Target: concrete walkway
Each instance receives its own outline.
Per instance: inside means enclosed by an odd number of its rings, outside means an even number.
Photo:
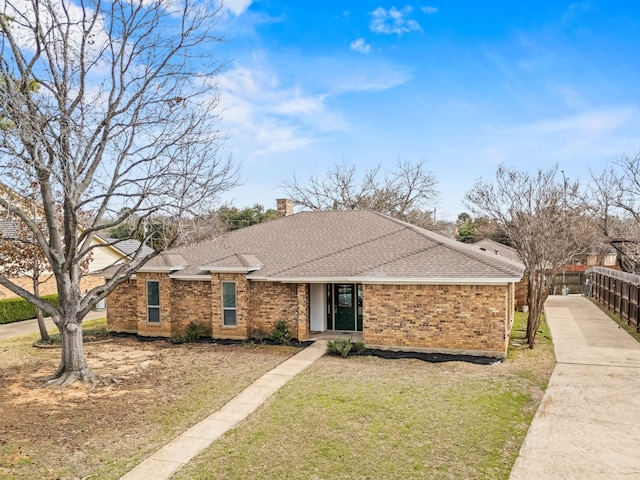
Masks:
[[[326,340],[317,340],[313,344],[287,360],[264,375],[238,395],[222,408],[186,431],[121,478],[125,480],[159,480],[168,479],[176,472],[223,434],[235,426],[258,408],[281,387],[325,353],[326,349]]]
[[[35,319],[29,320],[0,325],[0,340],[2,340],[10,338],[39,332],[37,321],[38,320]],[[93,311],[86,315],[85,320],[89,320],[106,317],[106,310],[102,310],[100,311]],[[48,331],[52,332],[57,330],[51,318],[46,316],[45,323]]]
[[[555,347],[557,363],[541,404],[535,416],[510,476],[510,480],[531,479],[623,479],[640,478],[640,353],[640,345],[588,299],[580,296],[549,297],[545,308]]]

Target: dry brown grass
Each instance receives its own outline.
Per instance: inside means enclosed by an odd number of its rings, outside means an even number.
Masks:
[[[167,342],[142,342],[129,338],[119,338],[107,343],[85,345],[89,364],[100,374],[120,381],[94,387],[78,384],[59,390],[43,387],[44,379],[55,370],[59,357],[58,349],[38,349],[31,346],[35,338],[23,339],[0,342],[0,479],[37,479],[118,478],[178,433],[219,408],[248,385],[296,351],[288,347],[263,347],[223,346],[207,344],[174,345]]]

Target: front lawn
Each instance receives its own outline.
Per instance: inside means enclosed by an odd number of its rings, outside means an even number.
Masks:
[[[228,433],[176,475],[178,479],[406,479],[465,479],[470,478],[507,479],[556,362],[547,329],[540,330],[534,351],[524,346],[524,315],[518,314],[507,361],[498,365],[482,366],[458,362],[431,364],[416,360],[388,360],[372,357],[323,357],[284,387],[256,414]]]

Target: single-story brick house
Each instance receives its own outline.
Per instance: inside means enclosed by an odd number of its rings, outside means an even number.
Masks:
[[[522,278],[523,268],[518,263],[398,220],[370,211],[303,212],[294,214],[292,201],[279,201],[280,218],[234,231],[194,245],[170,250],[150,261],[132,278],[118,287],[108,298],[108,329],[114,332],[129,332],[143,336],[168,337],[182,331],[192,322],[203,325],[215,339],[246,339],[260,331],[268,333],[279,320],[287,320],[292,337],[305,341],[316,332],[360,332],[366,345],[373,348],[495,356],[505,356],[514,315],[514,285]]]

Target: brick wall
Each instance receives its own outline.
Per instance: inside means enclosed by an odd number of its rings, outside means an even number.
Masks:
[[[136,279],[131,279],[117,286],[115,290],[108,296],[107,303],[107,323],[109,331],[115,332],[138,333],[138,299],[139,293]]]
[[[280,319],[287,320],[292,337],[304,340],[309,338],[310,295],[308,284],[285,284],[265,282],[248,282],[244,274],[212,274],[212,282],[172,280],[165,274],[138,273],[137,278],[118,287],[108,300],[108,324],[111,331],[136,332],[141,335],[168,337],[181,331],[194,321],[206,327],[214,338],[244,339],[259,330],[269,334]],[[364,342],[369,346],[392,347],[419,350],[461,352],[491,355],[504,355],[514,318],[514,284],[498,286],[444,285],[363,285]],[[160,324],[147,323],[146,302],[146,280],[160,280],[161,312]],[[236,282],[236,326],[223,326],[222,301],[222,281]]]
[[[210,281],[196,281],[172,280],[171,305],[171,319],[172,323],[171,328],[173,335],[183,332],[191,323],[195,323],[204,327],[208,336],[212,335],[212,299],[211,301],[212,290]]]
[[[304,307],[299,310],[298,299],[305,303],[305,297],[308,311],[308,288],[306,294],[299,291],[298,285],[264,282],[251,282],[249,307],[251,319],[251,327],[255,329],[261,329],[268,333],[272,332],[276,323],[283,319],[287,321],[292,337],[301,339],[300,334],[305,335],[303,330],[308,328],[308,320],[306,327],[300,327],[300,320],[304,315]],[[308,338],[308,331],[303,338]]]
[[[249,313],[248,283],[244,274],[212,274],[212,281],[210,285],[211,291],[211,314],[212,334],[213,338],[246,339],[249,326],[248,322],[251,317]],[[231,281],[236,283],[236,326],[227,326],[223,325],[222,287],[222,282]]]
[[[137,333],[142,336],[159,337],[170,337],[172,333],[171,324],[171,299],[170,280],[167,274],[147,273],[137,273],[136,278],[120,284],[108,298],[107,303],[107,314],[108,330],[117,332]],[[156,280],[160,282],[160,323],[149,323],[147,316],[147,298],[146,294],[147,280]]]
[[[506,352],[508,323],[512,322],[513,312],[508,308],[512,304],[513,286],[433,285],[363,285],[364,309],[364,342],[369,346],[392,346],[439,351],[456,351],[492,355],[502,355]]]
[[[309,338],[310,324],[310,288],[309,284],[297,284],[297,306],[296,329],[291,331],[291,336],[300,340],[306,340]]]

